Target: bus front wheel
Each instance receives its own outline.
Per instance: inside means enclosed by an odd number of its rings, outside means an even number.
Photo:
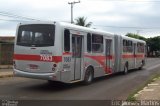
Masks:
[[[85,74],[84,81],[83,81],[85,85],[88,85],[92,83],[94,77],[93,70],[90,66],[86,71]]]

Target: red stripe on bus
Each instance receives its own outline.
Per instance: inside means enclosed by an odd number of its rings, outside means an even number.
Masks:
[[[122,55],[122,58],[134,58],[136,56],[133,55],[126,54]]]
[[[72,55],[72,53],[70,52],[64,52],[63,55]]]
[[[53,62],[57,63],[62,62],[62,56],[52,56],[52,58]]]
[[[85,55],[85,57],[89,57],[96,60],[103,60],[107,59],[112,60],[113,58],[113,56],[112,55],[108,56],[97,56]]]
[[[121,58],[144,58],[144,54],[140,54],[134,55],[125,54],[121,56],[123,57]]]
[[[113,56],[109,55],[111,56],[95,56],[85,55],[85,57],[88,57],[98,61],[98,62],[105,63],[103,62],[107,59],[112,60],[113,58]]]
[[[18,54],[14,54],[14,60],[25,60],[36,61],[40,60],[40,56],[38,55],[28,55]]]
[[[106,66],[105,60],[107,59],[112,60],[113,58],[113,56],[112,55],[108,56],[94,56],[86,55],[84,56],[92,59],[96,61],[103,66],[104,69],[106,73],[112,73],[112,69],[110,67]]]
[[[54,62],[59,63],[57,62],[62,62],[62,56],[52,56],[52,61],[48,61],[42,60],[40,55],[30,55],[18,54],[14,54],[14,60],[20,60],[33,61],[41,61],[50,62]]]
[[[136,55],[136,58],[144,58],[146,56],[143,54],[138,54],[140,55]]]

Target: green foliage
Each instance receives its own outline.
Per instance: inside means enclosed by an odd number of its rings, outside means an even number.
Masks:
[[[92,24],[92,22],[87,23],[86,20],[88,19],[85,17],[79,17],[75,19],[76,21],[76,23],[74,24],[86,27],[90,27]]]
[[[149,38],[147,40],[147,44],[150,48],[150,50],[151,52],[156,51],[160,51],[160,36],[155,36],[157,37]]]
[[[159,56],[160,54],[160,36],[158,36],[150,38],[146,38],[142,36],[135,34],[131,33],[127,33],[126,36],[138,39],[146,41],[147,44],[147,48],[148,56]],[[155,52],[155,55],[153,55],[154,53],[152,52]]]
[[[129,33],[127,33],[126,36],[138,39],[146,41],[148,40],[144,37],[137,34]]]

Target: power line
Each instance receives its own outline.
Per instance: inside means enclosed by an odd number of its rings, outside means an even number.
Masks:
[[[12,18],[16,18],[16,20],[14,20],[0,19],[1,20],[6,21],[19,22],[23,22],[21,21],[26,22],[26,20],[38,21],[42,21],[37,19],[36,19],[23,16],[17,15],[18,14],[13,14],[8,12],[0,11],[0,15],[3,16],[11,17]],[[92,26],[104,27],[117,28],[131,29],[160,29],[160,27],[142,27],[128,26],[112,26],[108,25],[110,26],[100,25],[94,25]],[[25,19],[23,20],[17,20],[17,18],[21,19]],[[112,0],[115,1],[117,0]],[[108,1],[110,0],[106,0]]]
[[[93,1],[106,1],[106,2],[108,1],[111,2],[109,1],[114,2],[160,2],[160,0],[90,0]]]
[[[104,27],[117,28],[131,29],[160,29],[160,27],[142,27],[128,26],[110,26],[98,25],[94,25],[92,26]]]
[[[27,20],[37,21],[41,21],[41,20],[27,17],[18,15],[12,13],[1,11],[0,10],[0,15],[3,16],[9,17],[22,19]]]
[[[16,20],[4,19],[0,19],[0,20],[4,21],[15,22],[26,22],[28,21],[20,20]]]

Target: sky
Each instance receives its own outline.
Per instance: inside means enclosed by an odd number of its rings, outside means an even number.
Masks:
[[[73,18],[75,19],[82,16],[87,17],[87,21],[93,23],[91,27],[92,28],[94,28],[104,30],[112,33],[124,35],[128,33],[133,33],[141,35],[147,38],[156,36],[160,36],[160,0],[80,0],[80,3],[75,4],[73,8]],[[68,4],[68,2],[77,1],[79,0],[0,0],[0,36],[15,36],[17,24],[24,21],[28,21],[30,20],[25,20],[21,18],[14,17],[14,18],[9,15],[20,16],[45,21],[59,21],[70,22],[71,20],[71,5]]]

